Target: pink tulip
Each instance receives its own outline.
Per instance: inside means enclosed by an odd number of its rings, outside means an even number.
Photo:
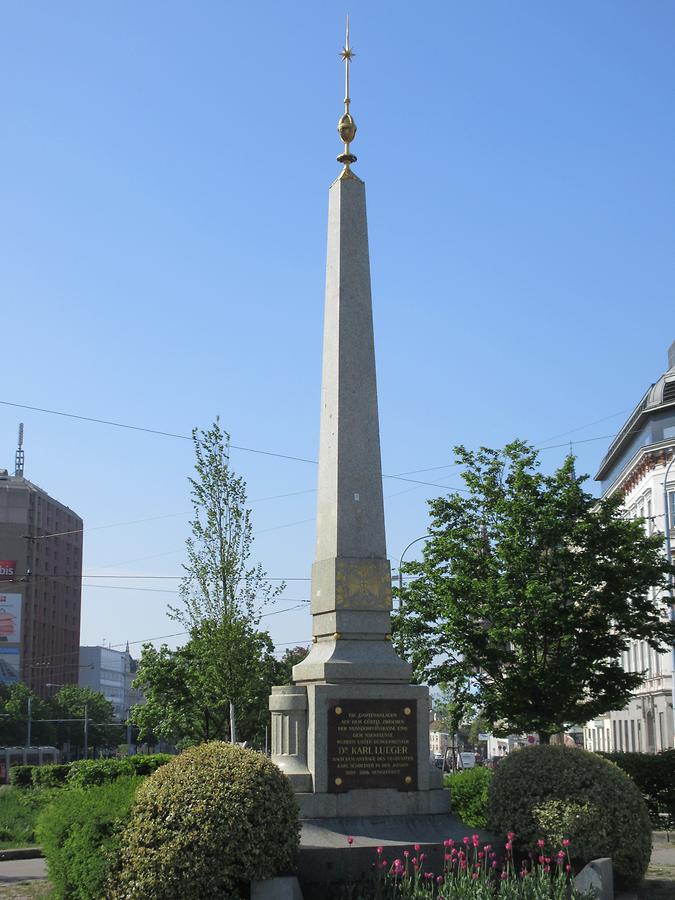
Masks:
[[[352,836],[348,836],[347,839],[348,844],[351,846],[353,843],[354,839]]]

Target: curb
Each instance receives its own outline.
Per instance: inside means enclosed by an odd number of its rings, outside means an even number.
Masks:
[[[41,847],[30,847],[28,848],[15,848],[0,850],[0,862],[5,861],[42,858],[43,854]]]

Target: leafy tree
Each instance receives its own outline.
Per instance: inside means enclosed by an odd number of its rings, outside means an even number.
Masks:
[[[222,716],[216,718],[216,711],[210,709],[200,700],[197,682],[192,673],[190,652],[184,647],[172,651],[164,644],[158,651],[150,644],[144,644],[134,683],[143,693],[145,702],[132,708],[130,718],[139,729],[139,740],[151,742],[153,737],[178,745],[186,745],[212,739],[223,738],[226,732]]]
[[[115,746],[119,741],[120,726],[111,724],[113,716],[113,706],[101,693],[74,685],[64,685],[56,695],[44,700],[33,694],[23,682],[8,687],[4,685],[0,690],[0,745],[24,745],[27,739],[28,719],[28,699],[31,698],[31,745],[52,745],[62,749],[67,744],[79,748],[84,747],[84,722],[85,702],[87,705],[89,749],[93,751],[97,748]]]
[[[288,684],[292,684],[292,668],[306,658],[309,651],[309,647],[300,646],[296,646],[292,648],[287,648],[281,658],[277,663],[277,672],[274,684],[279,685]]]
[[[57,746],[62,747],[65,742],[84,751],[84,725],[85,711],[87,719],[88,749],[90,753],[95,753],[97,749],[116,746],[119,741],[121,729],[119,725],[111,725],[114,713],[113,706],[101,693],[88,688],[75,685],[63,685],[49,704],[50,717],[64,721],[55,722]],[[67,719],[79,720],[71,723]]]
[[[237,640],[241,645],[236,661],[239,673],[237,685],[239,738],[257,744],[262,744],[267,717],[268,698],[272,685],[277,683],[278,664],[272,655],[273,645],[267,632],[258,631],[240,619],[223,623],[204,622],[193,630],[190,640],[181,648],[171,650],[164,646],[157,650],[149,644],[144,645],[134,685],[143,691],[146,702],[133,708],[130,719],[140,728],[139,740],[151,741],[154,736],[182,747],[205,741],[228,738],[230,733],[230,707],[225,688],[235,683],[237,675],[227,668],[228,661],[222,658],[222,648]]]
[[[441,717],[446,724],[449,733],[454,736],[459,732],[463,722],[471,719],[475,711],[474,699],[468,688],[468,684],[458,686],[443,683],[439,683],[440,692],[434,704],[434,709]]]
[[[265,632],[257,632],[261,607],[282,593],[286,585],[271,586],[261,565],[251,564],[252,530],[250,510],[246,508],[246,488],[243,479],[231,470],[228,451],[229,436],[216,421],[208,431],[193,430],[196,477],[190,478],[193,518],[191,523],[192,535],[186,542],[188,562],[183,566],[187,573],[180,586],[182,607],[170,609],[170,616],[185,626],[191,637],[192,673],[211,695],[217,690],[221,701],[229,705],[229,736],[233,743],[237,738],[235,710],[240,705],[240,715],[245,719],[248,714],[246,708],[264,676],[265,658],[256,659],[255,652],[266,644]]]
[[[24,746],[27,740],[28,712],[28,700],[31,699],[31,745],[54,743],[53,728],[47,723],[35,720],[50,718],[48,704],[38,697],[22,682],[0,686],[0,746]]]
[[[467,740],[470,746],[476,747],[480,743],[479,734],[484,733],[489,733],[491,730],[491,726],[487,719],[482,715],[478,715],[471,723],[468,731]]]
[[[460,689],[471,678],[479,705],[498,733],[537,731],[543,743],[569,723],[582,723],[610,710],[623,708],[644,676],[622,670],[620,656],[632,640],[643,640],[657,650],[675,639],[675,624],[665,621],[665,602],[658,596],[668,570],[662,550],[662,535],[646,536],[643,522],[625,518],[620,494],[599,501],[582,488],[587,476],[577,477],[571,455],[552,476],[540,473],[536,450],[518,440],[501,450],[456,448],[457,461],[463,465],[467,495],[454,494],[431,501],[432,535],[423,548],[423,560],[406,564],[405,571],[416,576],[401,593],[402,607],[394,622],[398,649],[410,656],[417,674],[433,684],[445,682]]]

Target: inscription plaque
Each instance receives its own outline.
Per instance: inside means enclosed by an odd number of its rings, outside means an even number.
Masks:
[[[328,708],[327,738],[328,762],[328,792],[343,792],[355,789],[390,788],[406,791],[417,790],[417,736],[416,705],[415,701],[349,699],[342,701],[331,701]]]

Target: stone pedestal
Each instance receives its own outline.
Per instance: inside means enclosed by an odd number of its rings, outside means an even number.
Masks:
[[[312,777],[307,767],[307,692],[304,686],[286,685],[272,688],[272,694],[270,698],[272,756],[273,760],[290,780],[296,792],[312,791]]]
[[[342,683],[297,685],[273,688],[270,704],[272,716],[272,759],[289,777],[296,791],[301,817],[314,819],[353,816],[392,816],[439,814],[449,812],[449,796],[442,786],[442,773],[429,762],[429,700],[427,687],[415,685]],[[405,727],[406,713],[414,727]],[[354,724],[344,720],[349,716]]]

